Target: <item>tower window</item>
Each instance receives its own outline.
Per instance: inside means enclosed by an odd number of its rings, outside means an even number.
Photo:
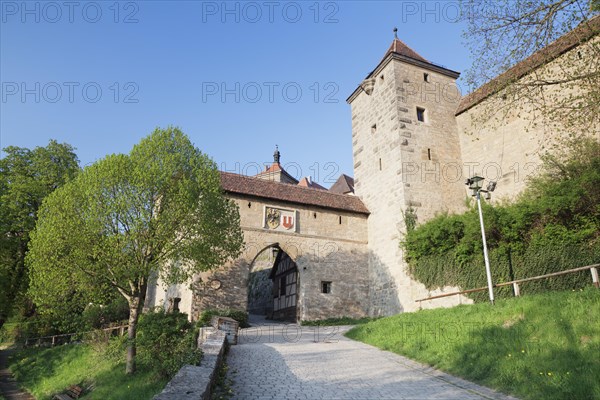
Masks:
[[[425,109],[420,107],[418,107],[416,108],[417,116],[417,120],[421,122],[425,122]]]
[[[425,82],[429,82],[429,75],[426,73],[423,74],[424,80]]]
[[[322,293],[327,294],[331,293],[331,289],[332,283],[331,281],[322,281],[321,284],[321,291]]]
[[[375,125],[374,123],[371,127],[371,133],[374,134],[376,133],[377,129],[376,123]]]

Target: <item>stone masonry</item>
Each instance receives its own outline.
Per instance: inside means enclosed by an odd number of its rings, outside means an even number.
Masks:
[[[298,268],[297,319],[311,320],[345,316],[353,317],[389,315],[401,312],[472,302],[464,296],[455,296],[419,303],[415,300],[460,288],[447,287],[430,290],[410,277],[401,246],[407,227],[407,215],[421,224],[441,213],[463,212],[470,200],[463,180],[476,174],[499,183],[492,201],[517,196],[526,187],[526,178],[537,170],[543,152],[558,141],[564,129],[557,123],[551,124],[526,101],[511,103],[506,89],[495,90],[494,83],[560,78],[570,65],[593,62],[599,43],[600,17],[596,17],[462,99],[456,83],[459,73],[430,62],[396,38],[382,60],[350,96],[355,193],[337,194],[316,185],[303,187],[281,167],[279,150],[275,151],[273,163],[253,179],[222,172],[225,193],[239,206],[246,247],[240,257],[217,270],[198,275],[193,283],[164,288],[158,283],[149,287],[146,308],[171,305],[170,299],[180,298],[180,309],[195,319],[205,308],[233,308],[264,313],[268,311],[273,288],[268,276],[273,263],[272,248],[278,248],[290,255]],[[293,229],[274,229],[267,224],[266,208],[275,208],[296,220]],[[549,97],[578,95],[578,87],[557,85],[546,93]],[[592,120],[585,134],[600,139],[600,122]],[[330,293],[322,285],[331,282]]]
[[[459,164],[460,150],[454,114],[460,100],[455,82],[458,73],[421,61],[394,56],[391,52],[367,78],[375,81],[371,95],[358,89],[348,100],[352,107],[352,129],[356,195],[362,199],[371,212],[368,222],[371,276],[370,315],[388,315],[404,311],[413,311],[419,307],[414,299],[427,297],[430,293],[424,286],[409,277],[400,244],[406,230],[404,215],[408,212],[415,213],[419,222],[426,221],[439,212],[458,212],[464,209],[465,191],[457,182],[462,181]],[[460,299],[446,298],[433,302],[435,306],[456,304]],[[417,108],[424,110],[424,121],[418,121]],[[441,165],[453,166],[442,171]],[[400,42],[397,46],[406,46]]]

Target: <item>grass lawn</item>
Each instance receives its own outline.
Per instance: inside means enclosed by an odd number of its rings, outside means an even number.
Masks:
[[[496,305],[485,304],[465,305],[447,309],[425,310],[413,313],[406,313],[370,322],[352,329],[347,336],[428,364],[450,373],[525,399],[600,399],[600,290],[590,287],[583,291],[571,292],[555,292],[497,301]]]
[[[84,387],[94,384],[94,389],[81,399],[147,400],[151,398],[165,386],[166,380],[157,379],[152,371],[144,371],[141,367],[134,376],[126,376],[124,362],[113,361],[97,352],[87,345],[66,345],[53,348],[41,349],[27,349],[13,355],[10,362],[10,368],[20,385],[28,390],[39,400],[51,399],[54,394],[62,391],[70,385],[77,384]]]

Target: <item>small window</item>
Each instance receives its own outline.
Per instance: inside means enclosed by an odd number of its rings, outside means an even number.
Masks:
[[[421,122],[425,122],[425,109],[420,107],[417,107],[416,112],[417,110],[417,120]]]
[[[379,169],[381,172],[382,168],[382,160],[383,159],[379,158]]]
[[[423,74],[424,80],[425,82],[429,82],[429,75],[426,73]]]
[[[248,202],[248,208],[251,208],[251,202]]]
[[[286,279],[287,278],[283,277],[281,278],[280,279],[280,296],[285,296],[286,294]]]
[[[375,125],[374,123],[371,127],[371,133],[374,134],[376,133],[377,129],[376,123]]]
[[[383,73],[380,77],[380,83],[383,83],[384,81],[384,77]]]
[[[321,284],[321,289],[322,293],[327,294],[331,293],[331,288],[332,282],[330,281],[322,281]]]
[[[316,220],[317,216],[317,213],[315,213],[317,212],[313,213],[313,216]]]
[[[428,160],[431,160],[431,149],[429,148],[427,149],[428,155]]]
[[[342,216],[339,216],[339,223],[341,226],[342,222]]]

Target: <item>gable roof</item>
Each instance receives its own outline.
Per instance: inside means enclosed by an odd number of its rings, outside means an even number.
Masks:
[[[267,167],[264,171],[262,171],[254,176],[264,179],[267,179],[279,172],[289,183],[296,184],[299,182],[283,168],[279,162],[274,162],[271,166]]]
[[[561,55],[600,33],[600,14],[580,24],[573,30],[562,36],[547,46],[539,50],[490,81],[486,83],[473,92],[463,97],[460,103],[455,115],[459,115],[496,93],[511,83],[525,76],[537,68],[555,59]]]
[[[312,189],[323,190],[328,190],[316,182],[312,181],[309,177],[304,177],[299,181],[298,186],[312,188]]]
[[[309,188],[277,182],[221,171],[221,182],[223,190],[228,193],[237,194],[303,205],[316,206],[330,209],[339,210],[368,215],[369,211],[358,197],[332,193],[325,190],[316,190]]]
[[[333,184],[329,190],[331,192],[341,194],[354,193],[354,179],[344,174],[341,174],[337,181]]]

